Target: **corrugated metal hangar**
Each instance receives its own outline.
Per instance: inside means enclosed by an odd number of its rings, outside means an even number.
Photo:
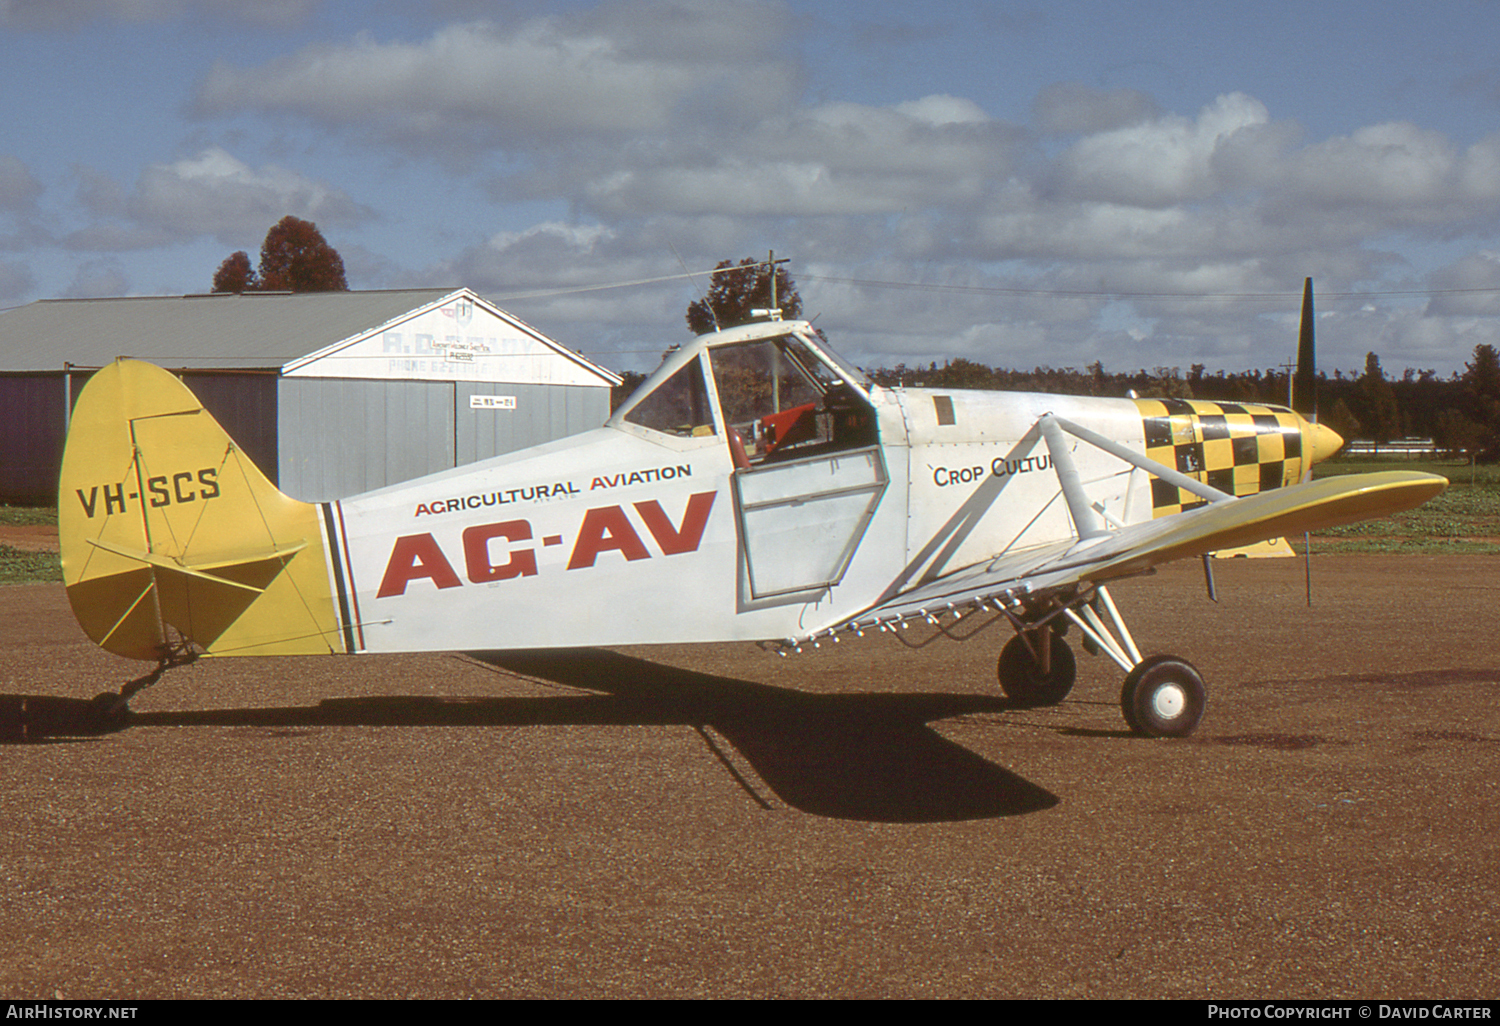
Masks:
[[[339,498],[598,427],[609,415],[610,390],[621,378],[529,327],[466,288],[354,292],[216,294],[199,296],[39,301],[0,315],[0,503],[52,503],[55,495],[67,420],[74,399],[94,370],[121,355],[144,359],[176,372],[248,455],[289,495],[312,502]]]

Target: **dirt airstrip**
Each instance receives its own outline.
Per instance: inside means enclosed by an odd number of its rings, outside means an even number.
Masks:
[[[1209,713],[1196,736],[1176,742],[1127,734],[1117,705],[1121,673],[1108,661],[1080,656],[1079,687],[1054,709],[1012,710],[993,684],[1001,629],[915,651],[884,635],[783,660],[743,644],[602,652],[201,661],[137,696],[124,729],[91,734],[84,701],[145,669],[96,650],[74,626],[61,585],[0,587],[0,888],[0,992],[10,998],[677,996],[1493,998],[1500,989],[1500,561],[1493,557],[1338,556],[1315,561],[1313,608],[1305,607],[1301,564],[1290,559],[1219,564],[1219,605],[1207,603],[1196,564],[1119,585],[1114,594],[1144,648],[1193,660],[1210,683]]]
[[[59,552],[58,528],[54,525],[20,525],[0,524],[0,544],[24,551],[43,552]]]

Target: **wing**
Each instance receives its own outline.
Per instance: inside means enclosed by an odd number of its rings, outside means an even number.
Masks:
[[[1399,471],[1327,478],[1241,498],[1225,498],[1204,507],[1083,539],[1001,556],[964,568],[883,600],[832,629],[865,628],[948,610],[970,608],[988,601],[1068,589],[1081,583],[1101,584],[1147,571],[1158,564],[1280,536],[1318,530],[1412,508],[1441,492],[1447,484],[1446,478],[1422,473]]]

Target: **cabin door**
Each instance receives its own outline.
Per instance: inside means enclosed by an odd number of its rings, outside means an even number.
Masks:
[[[748,601],[801,601],[840,582],[889,482],[869,399],[847,375],[795,333],[713,346],[710,357],[724,434],[736,469],[732,477],[740,541],[742,598]]]
[[[757,601],[825,589],[840,582],[885,490],[888,480],[880,449],[876,446],[735,472],[733,480],[748,598]]]

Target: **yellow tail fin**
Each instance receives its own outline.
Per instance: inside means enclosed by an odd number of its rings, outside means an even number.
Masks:
[[[64,579],[75,616],[90,638],[113,653],[137,659],[163,660],[189,654],[220,655],[314,654],[344,651],[332,602],[318,506],[290,499],[271,484],[183,384],[166,371],[140,361],[120,360],[98,371],[83,390],[74,408],[60,475],[59,528]]]

